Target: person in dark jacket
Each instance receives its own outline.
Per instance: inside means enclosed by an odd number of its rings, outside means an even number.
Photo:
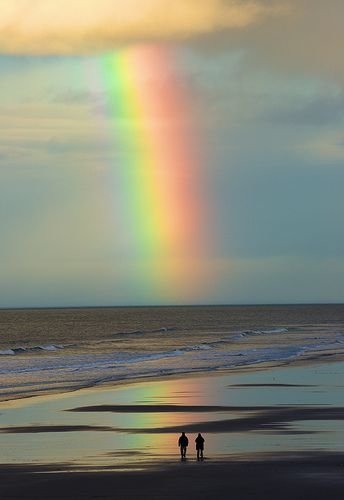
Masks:
[[[178,444],[179,448],[180,446],[181,459],[182,459],[186,458],[186,452],[188,444],[188,439],[184,432],[182,432],[181,436],[179,437]]]
[[[205,442],[205,440],[201,434],[199,433],[196,439],[195,439],[197,455],[197,460],[203,460],[204,440]]]

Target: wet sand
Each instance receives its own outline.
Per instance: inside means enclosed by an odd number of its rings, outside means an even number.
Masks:
[[[236,461],[217,461],[194,464],[162,464],[158,467],[147,469],[143,471],[118,471],[74,472],[52,473],[48,466],[0,467],[0,491],[2,499],[16,498],[21,499],[61,499],[72,500],[97,498],[106,499],[173,499],[177,498],[200,499],[227,499],[246,500],[250,499],[283,500],[311,498],[315,500],[329,498],[336,500],[342,499],[344,482],[343,476],[344,468],[343,457],[335,455],[314,454],[300,457],[287,456],[271,457],[265,460],[254,460],[246,462]]]
[[[343,398],[344,362],[316,362],[262,366],[198,376],[138,382],[121,386],[78,391],[74,393],[47,396],[0,404],[0,498],[64,498],[68,499],[95,498],[131,498],[170,499],[182,496],[191,499],[231,498],[236,499],[341,498],[344,485],[344,413]],[[186,431],[190,440],[187,460],[180,463],[177,442],[180,431]],[[195,457],[194,440],[199,431],[206,439],[205,460],[198,463]]]

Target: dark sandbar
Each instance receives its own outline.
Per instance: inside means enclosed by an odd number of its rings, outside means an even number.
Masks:
[[[101,426],[75,425],[37,425],[33,426],[12,426],[4,427],[0,428],[0,433],[12,434],[43,433],[71,432],[90,431],[111,431],[115,430],[111,427]]]
[[[317,385],[313,384],[297,384],[277,383],[244,383],[240,384],[234,384],[227,386],[230,388],[235,388],[256,387],[302,387],[300,388],[307,387],[317,387]]]
[[[179,412],[189,412],[193,413],[204,412],[216,412],[249,411],[255,411],[264,409],[268,410],[276,407],[268,406],[257,407],[255,406],[208,406],[204,405],[200,406],[192,405],[159,405],[155,404],[153,405],[103,405],[79,407],[67,410],[65,411],[78,412],[103,412],[126,413],[162,413],[166,412],[170,413]]]
[[[10,426],[0,428],[0,433],[38,433],[88,431],[106,431],[145,434],[178,433],[183,431],[190,432],[199,432],[201,426],[202,432],[211,433],[223,433],[264,430],[277,430],[297,434],[309,433],[314,431],[296,431],[287,429],[287,425],[292,422],[302,421],[333,420],[344,420],[344,407],[268,407],[268,409],[260,407],[191,407],[177,407],[184,411],[209,411],[209,408],[216,408],[215,411],[241,411],[245,410],[252,414],[243,417],[213,421],[198,422],[174,426],[139,428],[120,428],[105,426],[75,425],[45,425],[23,426]],[[107,409],[109,406],[96,406],[76,409],[72,411],[117,411]],[[160,405],[146,407],[145,410],[150,412],[155,411],[159,412]],[[142,407],[133,405],[135,414]],[[165,406],[175,408],[175,405]],[[117,408],[110,405],[109,408]],[[167,411],[164,406],[163,412]]]
[[[336,420],[344,420],[344,407],[316,407],[312,408],[306,407],[289,407],[283,408],[277,407],[268,411],[260,411],[261,407],[256,407],[257,414],[251,416],[240,418],[220,420],[157,428],[122,428],[117,430],[130,433],[149,433],[153,434],[166,433],[178,433],[183,431],[190,432],[199,432],[200,430],[205,433],[222,433],[265,430],[285,430],[288,423],[299,421]],[[304,433],[309,433],[309,431],[305,431]]]

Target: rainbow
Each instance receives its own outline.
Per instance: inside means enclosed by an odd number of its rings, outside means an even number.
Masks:
[[[145,280],[155,286],[158,293],[171,296],[171,291],[179,292],[190,270],[190,263],[194,262],[203,244],[201,226],[204,215],[201,211],[199,161],[196,146],[190,126],[193,116],[181,77],[173,63],[174,57],[169,49],[155,46],[145,46],[130,48],[102,56],[100,63],[105,95],[104,108],[110,133],[116,145],[118,157],[113,168],[119,170],[116,174],[126,206],[126,227],[134,236],[134,243],[139,259],[155,265],[148,265]]]

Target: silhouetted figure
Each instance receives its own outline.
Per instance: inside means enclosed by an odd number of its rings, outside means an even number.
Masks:
[[[181,436],[179,437],[178,444],[179,448],[180,446],[181,459],[182,459],[186,458],[186,452],[188,444],[188,439],[184,432],[182,432]]]
[[[197,455],[197,460],[203,460],[204,440],[205,442],[205,440],[200,433],[199,433],[196,439],[195,439]]]

